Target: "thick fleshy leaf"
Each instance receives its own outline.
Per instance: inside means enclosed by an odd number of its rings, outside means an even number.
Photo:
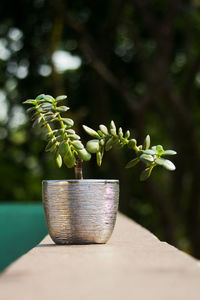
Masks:
[[[101,152],[97,152],[96,155],[97,161],[97,165],[100,167],[102,163],[102,156]]]
[[[70,134],[72,135],[67,135],[68,138],[70,138],[70,140],[80,140],[80,136],[76,134]]]
[[[143,154],[138,158],[143,162],[146,163],[151,163],[155,160],[154,159],[151,155]]]
[[[125,134],[125,138],[128,139],[130,136],[130,131],[128,129]]]
[[[111,149],[114,144],[114,139],[112,136],[109,140],[108,138],[108,142],[107,140],[105,147],[105,150],[108,151]]]
[[[83,128],[86,132],[87,133],[91,136],[96,138],[99,139],[100,139],[100,137],[98,133],[99,132],[97,132],[91,128],[85,125],[83,125]]]
[[[152,168],[150,167],[148,168],[147,168],[144,170],[142,172],[140,176],[140,181],[144,181],[148,179],[150,177],[152,170]]]
[[[99,143],[101,145],[99,146],[104,146],[105,144],[105,140],[103,139],[101,139]]]
[[[41,94],[37,96],[36,99],[36,100],[40,100],[44,98],[45,94]]]
[[[53,118],[48,122],[54,122],[58,121],[58,118]]]
[[[121,139],[123,136],[123,131],[121,127],[120,127],[118,131],[118,134]]]
[[[116,136],[117,132],[116,131],[116,127],[114,121],[112,120],[110,124],[110,133],[114,136]]]
[[[72,129],[68,129],[65,131],[69,134],[73,134],[71,135],[75,134],[75,131]]]
[[[164,155],[175,155],[178,153],[176,151],[172,150],[166,150],[161,154]]]
[[[135,149],[135,147],[137,143],[138,142],[134,139],[131,139],[130,141],[129,139],[128,148],[133,149]]]
[[[61,143],[59,147],[59,152],[63,157],[68,151],[69,147],[68,143]]]
[[[80,158],[84,160],[85,161],[89,161],[91,159],[91,155],[85,148],[81,150],[79,150],[77,151]]]
[[[55,120],[55,115],[51,114],[52,115],[45,116],[45,121],[47,121],[48,122],[53,120],[54,118]]]
[[[37,103],[37,101],[32,99],[29,99],[25,101],[24,100],[23,104],[29,104],[36,105]]]
[[[56,143],[56,139],[54,138],[50,140],[47,145],[45,149],[46,152],[54,150],[56,145],[55,145]]]
[[[162,158],[156,158],[155,161],[155,163],[167,169],[167,170],[174,171],[176,168],[174,164],[169,160]]]
[[[109,135],[108,130],[106,126],[101,124],[100,126],[99,124],[99,127],[101,131],[104,135],[108,135],[108,133]]]
[[[133,160],[129,161],[125,167],[125,168],[129,168],[133,167],[138,164],[138,162],[141,160],[138,158],[134,158]]]
[[[97,134],[98,133],[100,137],[103,137],[104,135],[101,130],[97,130]]]
[[[146,150],[141,150],[141,153],[149,155],[156,155],[157,153],[158,152],[152,149],[148,149]]]
[[[56,153],[56,158],[55,156],[56,162],[59,168],[61,168],[62,164],[62,159],[61,155],[57,152]]]
[[[161,146],[163,145],[157,145],[156,148],[156,152],[157,150],[158,154],[162,154],[164,151],[163,147]]]
[[[57,97],[56,97],[55,101],[56,99],[56,102],[58,102],[66,99],[68,97],[65,95],[61,95]]]
[[[65,112],[70,109],[68,108],[70,107],[64,106],[58,106],[60,107],[56,107],[56,111],[59,112]]]
[[[74,125],[74,121],[72,119],[68,118],[62,118],[62,121],[68,126],[72,127]]]
[[[54,99],[52,96],[48,95],[44,95],[43,98],[45,101],[52,103]]]
[[[75,141],[71,141],[71,143],[76,149],[80,150],[84,148],[83,144],[79,141],[77,140],[73,140]]]
[[[51,103],[46,103],[45,101],[45,103],[41,105],[42,110],[49,111],[53,109],[54,108],[53,105],[49,104]]]
[[[64,144],[66,145],[66,152],[63,158],[65,165],[69,168],[71,168],[75,166],[76,162],[76,160],[71,150],[71,149],[68,144]]]
[[[86,147],[87,151],[89,151],[91,153],[97,153],[95,152],[99,151],[99,140],[95,139],[93,140],[91,140],[87,142]]]
[[[147,135],[144,141],[143,147],[145,150],[149,149],[150,145],[150,137],[151,136]]]

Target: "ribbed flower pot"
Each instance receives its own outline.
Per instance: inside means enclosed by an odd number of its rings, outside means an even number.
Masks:
[[[57,244],[73,244],[106,243],[111,235],[115,224],[119,200],[119,180],[45,180],[42,185],[43,195],[43,203],[48,230],[53,241]]]

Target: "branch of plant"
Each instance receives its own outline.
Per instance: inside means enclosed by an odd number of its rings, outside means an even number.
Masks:
[[[122,148],[125,146],[134,151],[135,157],[127,163],[126,168],[132,168],[140,162],[144,163],[146,167],[140,176],[140,180],[143,181],[149,178],[154,167],[159,166],[159,165],[171,171],[175,170],[174,164],[170,161],[161,157],[165,155],[173,155],[177,153],[172,150],[164,150],[161,145],[154,146],[150,148],[150,137],[148,134],[144,141],[143,145],[137,145],[136,139],[130,137],[130,131],[128,130],[124,133],[121,127],[117,130],[115,123],[111,120],[109,129],[104,125],[99,125],[99,130],[96,131],[87,126],[83,125],[84,130],[94,139],[87,141],[86,149],[80,140],[80,136],[72,129],[74,122],[72,119],[63,117],[62,114],[69,110],[69,107],[63,105],[59,106],[60,101],[64,100],[68,97],[64,95],[54,98],[49,95],[41,94],[34,99],[26,100],[23,104],[28,104],[33,106],[26,111],[30,112],[34,112],[32,119],[34,121],[33,126],[37,125],[43,128],[46,128],[48,132],[46,136],[48,143],[45,150],[53,153],[58,167],[61,167],[63,162],[69,168],[75,167],[75,174],[77,179],[82,179],[82,161],[87,161],[91,159],[91,154],[96,154],[97,165],[101,166],[103,157],[105,152],[111,150],[113,146],[118,145]],[[52,130],[53,123],[59,125]]]

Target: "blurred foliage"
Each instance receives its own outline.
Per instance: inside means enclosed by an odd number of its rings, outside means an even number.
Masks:
[[[20,0],[16,1],[2,0],[0,14],[0,152],[1,191],[0,199],[6,201],[41,201],[41,179],[74,178],[73,171],[63,167],[59,170],[50,156],[43,151],[45,143],[42,135],[32,129],[21,103],[26,99],[42,93],[58,95],[67,93],[71,110],[69,116],[78,124],[76,129],[86,142],[87,137],[81,128],[81,123],[96,128],[100,122],[107,125],[111,118],[115,121],[117,126],[122,126],[125,130],[132,127],[135,138],[142,142],[148,132],[151,136],[153,144],[162,143],[165,148],[175,149],[179,154],[174,160],[178,170],[172,174],[158,168],[147,183],[139,183],[137,175],[139,168],[124,170],[125,163],[132,158],[129,153],[123,153],[117,150],[110,151],[105,157],[102,167],[98,169],[94,160],[84,165],[84,175],[88,178],[119,178],[121,183],[121,200],[120,209],[134,219],[154,232],[159,237],[198,257],[200,252],[200,186],[198,181],[200,160],[199,142],[200,130],[199,124],[200,118],[199,100],[200,96],[200,54],[199,47],[200,25],[200,10],[199,1],[179,0],[146,0],[70,1]]]

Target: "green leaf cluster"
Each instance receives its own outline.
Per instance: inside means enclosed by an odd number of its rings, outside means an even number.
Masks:
[[[95,131],[87,126],[83,125],[84,130],[91,136],[95,139],[93,139],[88,141],[86,145],[87,151],[91,153],[96,153],[96,157],[98,166],[102,165],[102,159],[105,151],[111,150],[114,145],[118,145],[122,147],[126,146],[135,152],[135,156],[132,160],[127,163],[126,168],[130,168],[136,166],[140,162],[145,163],[145,168],[142,172],[140,176],[140,180],[144,181],[149,178],[152,172],[153,168],[157,166],[161,166],[170,171],[172,171],[176,169],[175,165],[171,161],[167,159],[163,158],[163,156],[170,155],[174,155],[177,153],[172,150],[164,150],[162,145],[153,146],[150,148],[151,141],[149,135],[147,135],[144,141],[143,145],[137,145],[136,139],[130,137],[130,131],[128,130],[124,133],[121,127],[117,130],[115,123],[111,121],[109,130],[105,125],[99,125],[99,130]]]
[[[33,127],[37,126],[45,129],[47,142],[45,150],[53,153],[58,167],[61,167],[63,162],[69,168],[75,167],[78,159],[85,161],[90,160],[92,154],[96,154],[97,165],[101,166],[103,157],[105,152],[111,150],[113,146],[118,145],[122,147],[126,146],[135,152],[135,157],[127,163],[126,168],[132,168],[140,162],[145,163],[145,167],[140,176],[140,180],[143,181],[149,178],[154,167],[161,166],[168,170],[172,171],[175,170],[175,166],[170,160],[163,158],[163,156],[176,154],[176,152],[172,150],[164,150],[162,146],[160,145],[150,147],[151,142],[149,134],[146,136],[143,145],[137,145],[136,139],[131,138],[129,129],[124,133],[122,128],[117,129],[115,122],[111,120],[109,128],[101,124],[97,131],[85,125],[83,125],[84,130],[93,138],[88,141],[85,148],[80,139],[80,137],[72,128],[75,122],[71,119],[63,116],[70,108],[59,103],[67,98],[64,94],[55,98],[49,95],[42,94],[33,99],[26,100],[24,103],[32,106],[26,110],[32,114]]]
[[[55,158],[58,167],[61,167],[63,162],[69,168],[73,168],[76,164],[77,158],[86,161],[90,160],[91,154],[86,150],[84,146],[80,140],[80,136],[72,129],[74,122],[72,119],[64,117],[62,114],[68,111],[69,107],[60,104],[61,101],[65,100],[68,96],[62,95],[55,98],[49,95],[41,94],[34,99],[27,100],[22,104],[28,104],[32,106],[27,109],[27,112],[31,112],[32,114],[33,127],[37,126],[45,129],[46,134],[47,144],[45,151],[52,152]]]

